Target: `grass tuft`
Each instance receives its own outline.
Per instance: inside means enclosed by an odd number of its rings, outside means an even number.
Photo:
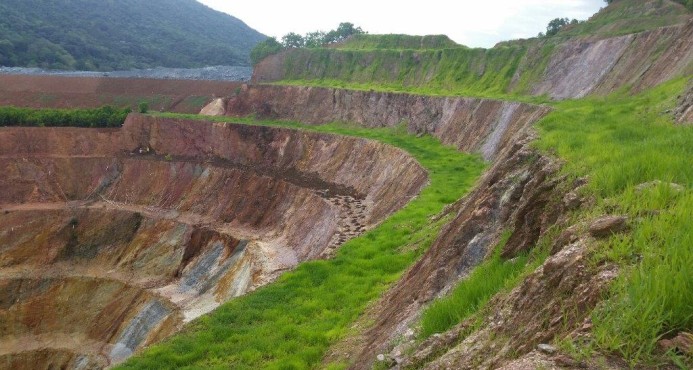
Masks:
[[[462,280],[449,295],[435,301],[422,313],[421,322],[421,329],[419,333],[419,339],[426,339],[433,334],[445,332],[480,310],[490,299],[494,295],[510,282],[524,269],[528,256],[522,255],[510,260],[501,259],[500,253],[511,234],[506,232],[496,248],[492,257],[488,259],[472,270],[468,277]]]

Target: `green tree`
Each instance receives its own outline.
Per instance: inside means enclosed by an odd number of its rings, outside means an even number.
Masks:
[[[325,37],[325,43],[333,43],[342,41],[353,35],[362,34],[366,33],[359,27],[355,27],[353,23],[345,22],[340,23],[336,30],[333,30],[327,33]]]
[[[305,42],[304,37],[294,32],[290,32],[282,37],[282,43],[284,47],[291,48],[298,48],[303,47],[305,46]]]
[[[305,42],[305,47],[312,48],[318,48],[322,46],[326,43],[326,36],[325,32],[321,31],[316,31],[314,32],[310,32],[306,34],[304,38]]]
[[[548,25],[547,27],[546,36],[553,36],[557,34],[560,30],[563,27],[569,24],[571,24],[571,20],[567,18],[556,18],[552,20],[551,20]],[[577,20],[573,20],[574,23],[577,23]]]
[[[268,56],[280,52],[283,48],[282,44],[277,41],[275,37],[271,37],[259,43],[251,50],[250,57],[253,65],[255,65]]]

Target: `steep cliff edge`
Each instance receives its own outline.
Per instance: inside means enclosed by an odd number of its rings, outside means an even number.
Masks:
[[[0,167],[3,173],[0,184],[6,190],[0,197],[0,313],[0,362],[19,369],[40,366],[102,367],[122,361],[138,349],[172,335],[185,323],[211,310],[227,300],[267,284],[302,261],[330,256],[339,245],[371,228],[417,195],[428,179],[426,173],[417,162],[401,150],[368,140],[266,127],[177,120],[131,115],[121,129],[0,128]]]

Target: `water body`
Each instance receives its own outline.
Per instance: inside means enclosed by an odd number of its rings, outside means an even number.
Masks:
[[[234,66],[214,66],[199,68],[188,69],[182,68],[165,68],[161,67],[148,69],[121,71],[100,72],[88,71],[74,71],[46,70],[38,68],[10,67],[4,67],[0,66],[0,74],[29,75],[47,75],[60,76],[83,77],[103,77],[126,78],[180,79],[189,80],[239,81],[249,81],[252,74],[252,67]]]

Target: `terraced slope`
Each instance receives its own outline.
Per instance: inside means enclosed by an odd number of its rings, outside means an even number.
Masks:
[[[321,49],[315,50],[291,49],[267,58],[257,65],[254,71],[253,81],[368,90],[411,92],[415,93],[494,97],[523,100],[580,98],[593,93],[603,95],[622,88],[638,92],[674,78],[693,74],[691,59],[693,55],[693,23],[690,10],[669,0],[659,1],[620,0],[594,16],[589,22],[565,30],[555,37],[502,43],[491,49],[475,49],[442,47],[432,50],[403,50],[399,49],[357,50]]]

